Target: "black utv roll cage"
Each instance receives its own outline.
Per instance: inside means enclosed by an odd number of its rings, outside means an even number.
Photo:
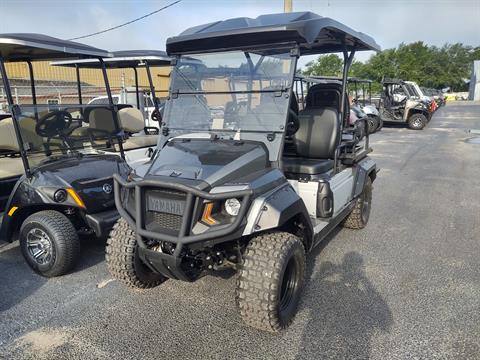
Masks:
[[[35,84],[35,79],[33,70],[32,61],[42,61],[60,59],[96,59],[101,69],[110,106],[113,108],[113,117],[116,133],[120,134],[120,128],[117,113],[117,108],[113,101],[105,64],[104,59],[111,57],[111,54],[107,51],[71,41],[63,40],[40,34],[11,33],[13,34],[0,34],[0,74],[2,78],[5,93],[10,110],[22,160],[26,176],[31,177],[31,171],[26,150],[24,144],[19,123],[20,119],[20,107],[14,103],[13,97],[5,64],[7,62],[25,62],[28,68],[30,81],[35,120],[38,122],[38,111],[36,107],[37,103]],[[77,67],[77,85],[79,100],[81,105],[81,93],[79,72]],[[122,158],[125,157],[121,140],[119,139],[119,147]]]

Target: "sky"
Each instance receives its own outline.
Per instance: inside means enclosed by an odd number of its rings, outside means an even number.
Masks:
[[[354,29],[372,36],[383,49],[395,47],[402,42],[407,43],[421,40],[430,45],[440,46],[447,42],[451,43],[460,42],[467,45],[480,46],[480,0],[293,0],[293,11],[311,11],[323,16],[330,17],[345,24]],[[168,4],[173,0],[43,0],[0,0],[0,13],[2,17],[0,24],[0,33],[27,32],[41,33],[60,38],[67,39],[99,31],[134,19]],[[87,44],[108,50],[151,49],[164,50],[166,38],[178,34],[187,28],[192,26],[235,17],[255,17],[262,14],[283,12],[283,0],[183,0],[172,7],[143,20],[114,31],[80,40]],[[366,60],[372,53],[364,53],[357,56],[358,60]]]

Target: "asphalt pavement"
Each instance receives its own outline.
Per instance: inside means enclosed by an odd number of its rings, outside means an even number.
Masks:
[[[267,334],[245,326],[237,313],[234,300],[235,276],[229,272],[218,277],[208,276],[194,283],[169,281],[154,289],[142,291],[129,290],[109,276],[104,260],[104,244],[90,239],[82,246],[82,260],[73,273],[59,278],[46,279],[32,273],[23,260],[17,242],[10,244],[0,243],[0,358],[15,359],[204,359],[480,359],[480,132],[480,104],[450,103],[438,111],[423,131],[413,131],[403,127],[387,127],[371,137],[372,155],[381,169],[374,184],[372,213],[367,229],[356,231],[339,228],[308,257],[307,280],[298,314],[292,326],[280,335]]]

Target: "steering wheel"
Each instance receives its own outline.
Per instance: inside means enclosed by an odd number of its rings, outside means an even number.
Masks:
[[[40,136],[51,138],[59,135],[62,136],[68,135],[65,132],[66,129],[69,129],[73,119],[71,114],[69,112],[62,110],[56,110],[50,112],[43,116],[39,119],[36,125],[35,130]]]

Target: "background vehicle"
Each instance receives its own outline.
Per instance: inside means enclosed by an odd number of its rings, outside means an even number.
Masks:
[[[124,159],[120,129],[122,122],[129,119],[128,109],[119,109],[114,106],[107,77],[104,77],[106,92],[109,98],[109,104],[84,106],[80,104],[38,104],[32,62],[63,58],[98,58],[101,65],[109,54],[105,51],[78,43],[62,40],[38,34],[2,34],[0,38],[0,70],[10,114],[0,119],[0,210],[4,212],[1,220],[0,239],[12,242],[18,233],[22,252],[28,264],[42,276],[60,276],[72,269],[79,255],[80,242],[79,233],[104,237],[118,218],[114,203],[112,173],[124,178],[131,171]],[[10,62],[25,62],[29,71],[32,96],[32,104],[14,104],[6,66]],[[97,122],[113,131],[101,130],[83,125]],[[119,154],[108,154],[104,151],[117,145]]]
[[[135,76],[135,88],[122,89],[122,93],[113,97],[114,104],[124,107],[131,107],[128,127],[122,127],[124,140],[123,146],[128,164],[135,168],[149,159],[156,147],[158,136],[158,127],[161,120],[163,109],[159,100],[156,96],[155,88],[151,73],[151,67],[170,67],[171,60],[164,51],[148,50],[129,50],[112,52],[110,57],[104,59],[103,63],[107,69],[133,69]],[[80,60],[71,60],[52,62],[53,66],[75,67],[79,69],[97,69],[101,77],[102,64],[96,59],[84,59]],[[150,97],[144,97],[144,92],[139,86],[139,70],[144,70],[147,75]],[[101,105],[108,97],[104,96],[93,99],[89,104]],[[147,110],[150,119],[144,120],[145,104],[153,106],[153,110]],[[101,121],[98,128],[103,129]],[[93,124],[84,124],[91,128]],[[157,100],[151,104],[151,99]],[[145,101],[150,100],[150,104]],[[110,131],[113,129],[105,129]]]
[[[236,297],[241,316],[247,324],[268,331],[276,332],[290,325],[296,312],[305,275],[305,255],[339,224],[355,229],[366,227],[371,208],[372,184],[376,177],[376,164],[367,155],[370,151],[367,134],[362,142],[352,134],[345,111],[348,104],[346,97],[347,73],[356,50],[380,50],[374,40],[333,20],[306,12],[260,16],[256,19],[238,18],[188,29],[178,36],[167,40],[167,53],[176,57],[171,79],[170,96],[166,106],[157,153],[144,177],[134,175],[127,181],[115,175],[116,205],[122,216],[112,231],[107,246],[107,264],[112,275],[129,286],[144,288],[158,285],[167,278],[192,281],[209,272],[231,267],[239,271]],[[311,84],[302,100],[304,107],[301,111],[294,88],[297,60],[301,55],[344,51],[344,75],[340,84]]]
[[[386,79],[382,82],[383,88],[379,108],[380,116],[384,122],[406,123],[411,129],[418,130],[423,129],[430,119],[430,113],[428,105],[418,99],[415,99],[415,94],[408,84],[401,80],[391,79]]]
[[[372,100],[372,80],[353,78],[349,78],[348,81],[349,85],[349,89],[352,95],[354,94],[354,102],[360,106],[360,110],[367,115],[368,119],[369,127],[369,132],[372,133],[376,132],[382,129],[383,125],[383,121],[376,106]],[[361,88],[362,92],[359,92],[359,88]]]

